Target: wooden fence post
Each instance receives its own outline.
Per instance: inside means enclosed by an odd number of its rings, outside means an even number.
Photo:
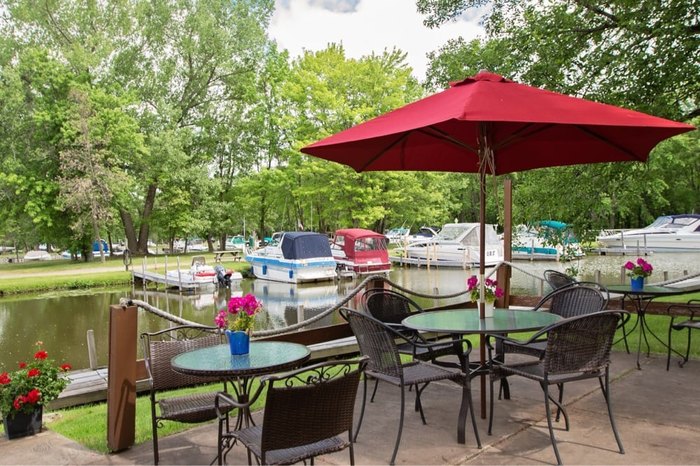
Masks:
[[[107,442],[109,450],[114,452],[126,449],[132,446],[135,441],[136,382],[137,306],[130,306],[110,305],[109,330],[108,384],[107,403],[107,417],[108,425]]]

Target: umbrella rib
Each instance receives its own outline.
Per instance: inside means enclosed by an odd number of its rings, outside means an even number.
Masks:
[[[381,150],[377,152],[374,156],[368,159],[366,163],[361,166],[356,172],[363,172],[365,169],[389,150],[396,145],[406,140],[406,139],[410,133],[410,131],[400,135],[398,139],[394,140]]]
[[[417,129],[416,131],[421,132],[433,137],[437,137],[438,139],[442,139],[457,146],[457,147],[464,148],[478,155],[478,150],[474,147],[459,140],[451,136],[445,132],[433,126],[427,126],[429,127]]]
[[[632,159],[638,161],[644,161],[644,159],[637,156],[636,154],[603,136],[585,127],[578,125],[575,126],[583,132],[615,148],[621,152],[628,155]]]

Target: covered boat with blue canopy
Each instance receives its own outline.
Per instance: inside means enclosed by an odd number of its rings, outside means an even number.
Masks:
[[[257,278],[290,283],[299,283],[331,280],[336,278],[336,263],[332,255],[328,237],[322,234],[313,232],[283,232],[280,241],[251,252],[246,255],[246,261],[250,263],[252,267],[253,275]]]

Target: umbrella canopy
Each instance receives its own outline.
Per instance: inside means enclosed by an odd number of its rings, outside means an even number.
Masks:
[[[490,72],[481,72],[474,76],[451,84],[450,88],[338,133],[300,149],[303,153],[348,165],[359,172],[387,170],[420,171],[470,172],[480,173],[480,316],[484,319],[485,199],[487,174],[498,175],[537,168],[589,163],[628,161],[646,161],[651,150],[662,140],[695,129],[692,126],[613,106],[564,95],[517,83]],[[485,400],[482,396],[482,418],[485,412]],[[480,360],[484,362],[483,343]],[[482,376],[482,395],[485,380]]]
[[[482,72],[474,76],[452,84],[450,88],[338,133],[301,149],[304,153],[348,165],[358,171],[399,170],[461,172],[479,172],[488,163],[487,173],[497,175],[537,168],[588,163],[624,161],[646,161],[650,150],[663,139],[694,129],[692,126],[617,107],[568,96],[516,83],[493,73]],[[488,151],[493,152],[492,158],[483,159]]]

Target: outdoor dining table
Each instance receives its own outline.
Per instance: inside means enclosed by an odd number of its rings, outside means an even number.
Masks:
[[[646,320],[646,311],[651,301],[659,297],[682,295],[691,291],[686,289],[666,286],[645,285],[641,290],[633,289],[629,285],[612,285],[607,287],[608,292],[612,294],[616,293],[623,295],[623,304],[625,299],[630,299],[634,305],[637,318],[632,328],[625,333],[625,337],[633,332],[638,325],[640,329],[638,339],[636,362],[637,369],[641,370],[641,366],[639,361],[640,357],[642,338],[643,338],[647,348],[647,357],[649,356],[650,348],[647,336],[647,332],[651,335],[666,348],[669,348],[667,343],[658,337],[649,326]],[[675,354],[683,355],[670,348]]]
[[[478,308],[460,308],[450,310],[421,312],[406,318],[401,322],[405,327],[419,331],[424,331],[440,333],[448,333],[455,336],[470,334],[504,334],[539,330],[561,319],[558,315],[547,312],[528,310],[518,310],[495,308],[493,317],[480,319]],[[471,374],[475,375],[482,375],[481,400],[481,418],[486,419],[486,403],[485,376],[488,369],[482,360]],[[465,422],[466,414],[464,419],[460,419],[460,426]]]
[[[202,348],[182,353],[172,358],[171,365],[173,370],[185,374],[197,376],[217,377],[230,382],[235,395],[240,403],[246,403],[249,397],[251,380],[256,376],[289,370],[300,366],[310,358],[310,350],[306,346],[295,343],[279,341],[250,341],[250,353],[243,355],[231,355],[230,344],[225,344]],[[235,429],[239,429],[254,424],[249,408],[239,410]]]

